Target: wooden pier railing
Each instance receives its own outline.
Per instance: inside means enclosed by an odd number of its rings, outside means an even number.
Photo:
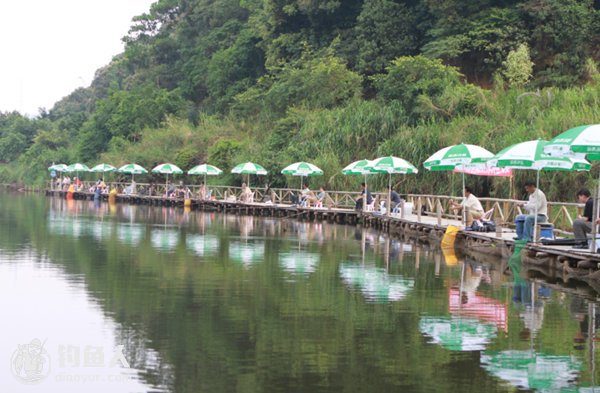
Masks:
[[[461,196],[432,195],[420,194],[403,194],[403,198],[408,202],[413,203],[415,214],[419,208],[423,214],[434,216],[440,215],[446,218],[459,218],[450,208],[450,200],[460,200]],[[497,223],[507,226],[511,225],[517,215],[525,213],[517,203],[524,201],[510,199],[488,198],[479,198],[486,211],[493,209],[492,217]],[[553,223],[555,228],[570,231],[574,220],[582,213],[584,204],[548,201],[548,208],[549,222]],[[186,185],[192,199],[206,199],[209,194],[211,199],[222,200],[234,198],[239,201],[241,193],[241,187],[231,186],[207,185],[202,194],[200,185]],[[354,208],[359,192],[337,191],[327,191],[327,198],[324,204],[326,207],[349,208]],[[166,194],[165,184],[136,183],[133,193],[137,195],[156,196],[162,196]],[[276,204],[291,203],[291,195],[300,193],[301,189],[277,188],[271,188],[270,193],[271,201]],[[131,183],[110,182],[105,184],[111,189],[116,188],[119,193],[123,193]],[[266,190],[262,188],[252,188],[254,201],[263,202]],[[92,190],[95,182],[84,181],[77,191],[88,192]],[[377,192],[372,194],[376,200],[375,209],[378,209],[378,201],[387,199],[387,194]],[[49,185],[49,189],[65,189],[54,184]]]

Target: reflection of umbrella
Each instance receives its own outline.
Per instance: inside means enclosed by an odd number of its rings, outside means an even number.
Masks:
[[[215,166],[214,166],[207,164],[203,164],[194,167],[188,171],[188,175],[204,175],[204,184],[206,187],[206,179],[207,175],[212,176],[216,176],[220,175],[224,172],[223,171]]]
[[[476,351],[483,350],[487,344],[496,337],[496,329],[494,325],[483,323],[474,318],[454,317],[444,317],[422,317],[419,324],[420,332],[431,338],[431,342],[438,344],[449,350],[456,351]]]
[[[116,171],[120,173],[131,174],[132,176],[132,182],[135,174],[145,174],[149,172],[144,168],[137,164],[133,163],[129,164],[127,164],[120,167],[120,168]]]
[[[231,170],[231,173],[240,174],[248,174],[248,186],[250,185],[249,176],[250,174],[259,175],[265,175],[268,173],[265,168],[258,164],[250,162],[246,162],[238,165]]]
[[[323,176],[323,171],[319,168],[311,163],[305,162],[296,162],[284,168],[281,172],[283,175],[299,176],[301,181],[301,189],[302,187],[302,181],[303,177],[314,176]]]
[[[122,243],[134,246],[139,244],[144,236],[145,231],[145,227],[139,224],[127,223],[119,223],[117,227],[117,237]]]
[[[541,170],[589,170],[591,166],[585,160],[572,160],[568,158],[555,157],[544,154],[544,148],[548,142],[541,140],[534,140],[516,144],[508,147],[499,152],[496,156],[489,160],[488,165],[504,168],[536,170],[536,189],[539,189],[539,175]],[[537,225],[537,202],[534,213],[534,229]]]
[[[218,250],[219,246],[219,240],[217,237],[208,235],[188,235],[186,238],[186,247],[198,256],[202,257],[216,254]]]
[[[372,161],[371,167],[375,172],[388,173],[389,180],[388,189],[387,215],[391,215],[391,174],[417,174],[418,172],[417,168],[412,164],[404,159],[392,156],[387,156],[378,158]]]
[[[311,273],[315,271],[319,260],[319,255],[314,253],[304,252],[289,252],[287,253],[281,253],[279,257],[279,261],[282,268],[287,271],[291,273],[302,274],[306,274]]]
[[[404,299],[414,287],[414,279],[399,276],[389,275],[385,269],[379,268],[372,266],[341,264],[339,268],[340,275],[346,284],[353,286],[358,286],[367,300],[374,301],[396,301]]]
[[[168,251],[174,249],[177,245],[179,238],[179,232],[175,230],[159,229],[161,230],[153,230],[151,234],[151,242],[154,247],[163,251]]]
[[[168,178],[169,174],[173,175],[174,174],[182,174],[183,172],[179,167],[173,164],[168,163],[164,163],[159,165],[152,169],[152,172],[155,173],[166,174],[166,181],[165,192],[167,191],[168,185]]]
[[[493,157],[493,153],[479,146],[466,144],[458,144],[441,149],[428,158],[422,165],[427,169],[433,171],[451,171],[458,168],[464,169],[466,165],[482,163],[487,159]],[[464,200],[465,175],[463,170],[462,174],[462,194]],[[466,212],[463,208],[463,222],[466,222]]]
[[[482,367],[495,376],[504,380],[521,389],[538,389],[548,391],[560,391],[561,389],[575,386],[578,373],[581,368],[581,362],[570,356],[556,356],[543,354],[532,351],[524,351],[509,350],[498,352],[486,352],[481,355]]]
[[[248,243],[234,242],[230,244],[229,250],[229,254],[230,258],[236,261],[240,262],[246,267],[248,267],[255,263],[264,259],[265,247],[264,243],[258,243],[250,242]]]
[[[463,299],[460,288],[450,288],[449,293],[449,310],[451,314],[458,316],[474,317],[486,322],[495,324],[499,329],[507,330],[508,326],[508,318],[507,305],[495,299],[475,294],[469,294],[467,299]]]
[[[566,131],[552,139],[545,147],[545,152],[551,154],[569,155],[573,153],[578,154],[586,154],[588,159],[592,161],[600,161],[600,124],[588,125],[576,127]],[[594,202],[594,217],[598,216],[598,203],[600,203],[600,171],[599,173],[599,182]],[[596,253],[596,240],[597,226],[592,224],[592,250]]]

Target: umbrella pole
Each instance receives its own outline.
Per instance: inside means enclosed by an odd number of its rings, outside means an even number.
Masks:
[[[168,174],[167,172],[166,177],[165,193],[165,194],[168,198]]]
[[[536,243],[538,239],[537,238],[537,232],[538,212],[538,201],[536,197],[535,211],[534,212],[535,216],[534,216],[533,237],[533,242]],[[538,192],[539,188],[539,183],[540,169],[537,170],[536,183],[536,192]]]
[[[367,179],[367,175],[365,175],[365,192],[362,199],[362,208],[363,212],[366,212],[367,196],[368,188]]]
[[[461,165],[462,169],[462,190],[463,202],[466,203],[465,200],[465,181],[464,164]],[[464,204],[462,209],[463,215],[463,225],[467,226],[466,225],[466,211],[465,206]]]
[[[592,253],[596,253],[597,251],[597,243],[596,239],[597,231],[597,226],[596,222],[595,222],[598,216],[600,192],[600,171],[599,173],[598,184],[596,187],[596,193],[594,203],[593,211],[592,230]]]
[[[388,193],[387,210],[387,216],[389,217],[391,214],[391,173],[389,173],[388,189]]]
[[[201,200],[204,200],[206,197],[208,189],[207,186],[207,175],[205,172],[204,177],[204,191],[202,196],[201,194]]]

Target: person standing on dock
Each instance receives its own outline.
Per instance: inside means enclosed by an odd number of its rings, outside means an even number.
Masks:
[[[537,223],[543,223],[547,222],[547,200],[545,194],[536,187],[536,183],[531,181],[525,182],[525,189],[529,194],[529,199],[527,203],[521,202],[517,203],[517,206],[521,206],[530,213],[526,215],[522,214],[517,216],[515,220],[517,235],[513,240],[521,240],[532,241],[534,231],[535,213],[537,211]]]
[[[580,241],[580,244],[575,245],[573,248],[582,249],[586,249],[589,247],[587,239],[587,234],[592,232],[593,212],[593,199],[589,190],[584,187],[577,192],[576,196],[579,203],[584,203],[585,205],[583,212],[583,215],[579,215],[573,223],[573,230],[575,239]]]
[[[457,203],[450,199],[450,207],[456,210],[467,208],[468,212],[466,216],[466,226],[470,227],[475,219],[477,220],[483,217],[484,211],[482,205],[477,197],[473,193],[471,187],[465,185],[464,192],[465,197],[461,203]]]

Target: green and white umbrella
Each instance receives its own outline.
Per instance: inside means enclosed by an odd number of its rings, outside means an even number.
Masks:
[[[484,148],[476,145],[464,144],[458,144],[441,149],[428,158],[422,165],[427,169],[433,171],[450,171],[462,166],[469,164],[484,163],[489,158],[493,157],[495,155]]]
[[[344,175],[364,175],[375,174],[379,172],[375,172],[371,169],[372,165],[372,161],[366,159],[358,160],[348,165],[341,170]]]
[[[488,166],[494,166],[503,168],[536,170],[536,188],[539,188],[539,175],[541,170],[565,170],[569,171],[590,170],[591,166],[587,161],[580,159],[573,159],[566,157],[558,157],[545,154],[544,151],[547,142],[542,140],[534,140],[515,144],[504,149],[488,161]],[[536,204],[534,227],[535,228],[537,224],[537,204]]]
[[[388,192],[387,213],[388,217],[391,213],[391,174],[418,174],[418,169],[414,165],[404,159],[392,156],[385,156],[373,160],[369,168],[378,173],[388,173]]]
[[[168,186],[168,178],[169,174],[173,175],[174,174],[183,174],[183,171],[177,166],[173,164],[169,163],[164,163],[159,165],[152,169],[152,173],[155,173],[166,174],[166,178],[165,193],[167,192]]]
[[[49,171],[64,172],[66,172],[68,167],[67,166],[66,164],[54,164],[49,167],[48,168]]]
[[[301,184],[302,189],[302,185],[303,177],[314,176],[323,176],[323,171],[319,168],[311,163],[305,162],[296,162],[284,168],[281,172],[282,174],[287,175],[296,176],[300,176]]]
[[[175,249],[178,244],[179,240],[179,231],[171,229],[157,229],[151,231],[151,244],[156,248],[160,250],[165,252],[169,252]]]
[[[566,131],[560,134],[548,142],[545,148],[546,153],[554,155],[565,155],[569,156],[574,154],[579,155],[586,155],[587,159],[591,161],[600,161],[600,124],[594,125],[586,125],[573,128]],[[595,196],[593,218],[598,217],[598,212],[600,200],[600,171],[599,173],[599,182]],[[592,224],[592,251],[596,253],[596,242],[597,224]]]
[[[202,164],[194,167],[188,171],[188,175],[204,175],[204,185],[206,188],[207,180],[207,176],[216,176],[220,175],[224,172],[217,167],[207,164]]]
[[[116,171],[116,168],[113,166],[108,164],[102,163],[103,164],[99,164],[90,169],[90,172],[99,172],[103,173],[108,172],[112,172]]]
[[[137,174],[147,174],[148,172],[146,169],[139,165],[134,163],[130,163],[122,166],[116,171],[120,173],[131,174],[132,176],[132,182],[134,179],[134,175]]]
[[[538,353],[531,350],[508,350],[499,352],[485,352],[481,354],[480,362],[483,368],[491,374],[503,380],[520,389],[550,392],[558,392],[570,388],[575,388],[582,366],[581,361],[571,356],[561,356]]]
[[[445,348],[452,351],[482,351],[497,335],[497,329],[495,325],[481,322],[476,318],[453,316],[441,316],[439,317],[422,317],[419,323],[419,329],[421,333],[430,338],[430,342],[440,345]]]
[[[587,158],[593,161],[600,160],[600,124],[594,125],[586,125],[573,128],[562,133],[549,141],[545,148],[545,153],[553,155],[569,155],[575,153],[588,154]]]
[[[201,235],[197,234],[191,235],[190,234],[186,236],[186,246],[191,252],[200,257],[213,256],[218,253],[220,244],[219,240],[216,236],[210,235]]]
[[[79,172],[88,172],[91,170],[85,164],[77,163],[69,165],[66,169],[66,172],[76,172],[76,176],[79,180]]]
[[[97,165],[90,169],[90,172],[94,172],[103,173],[103,182],[104,180],[104,173],[109,172],[113,172],[117,169],[113,166],[108,164],[103,163]]]
[[[89,167],[88,167],[84,164],[79,163],[75,163],[68,166],[66,169],[67,172],[88,172],[90,171]]]
[[[249,175],[253,174],[254,175],[265,175],[268,173],[266,169],[260,165],[255,163],[249,162],[244,163],[240,164],[235,167],[231,170],[231,173],[240,174],[244,174],[248,175],[248,187],[249,185]]]
[[[188,175],[194,175],[215,176],[220,175],[224,172],[223,171],[216,167],[208,164],[201,164],[203,165],[198,165],[194,167],[187,172]]]
[[[431,171],[451,171],[458,168],[463,169],[469,165],[485,165],[486,161],[495,155],[484,148],[476,145],[464,144],[458,144],[441,149],[428,158],[423,164],[425,168]],[[462,175],[462,190],[463,200],[465,197],[464,193],[465,183],[465,175],[463,170]],[[463,222],[466,222],[466,212],[463,208]]]

